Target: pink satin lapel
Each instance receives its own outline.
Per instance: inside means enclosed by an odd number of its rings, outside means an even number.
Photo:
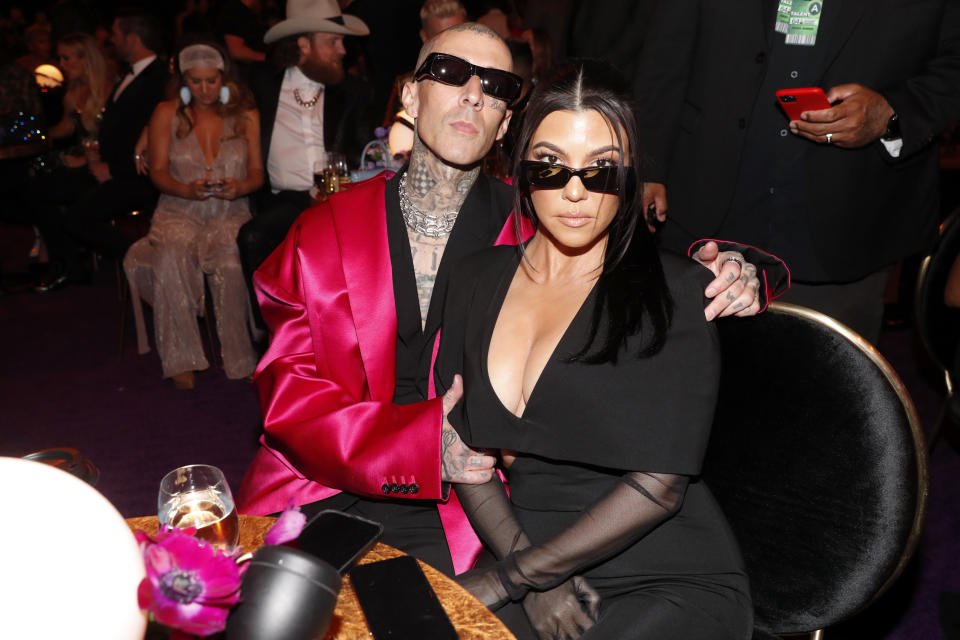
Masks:
[[[530,220],[524,217],[520,216],[520,228],[521,238],[518,242],[512,213],[507,219],[503,227],[494,244],[495,246],[504,245],[516,245],[529,239],[533,236],[535,230]]]
[[[472,568],[482,548],[482,544],[469,522],[460,504],[454,491],[450,491],[448,501],[439,503],[438,509],[456,575]],[[439,349],[440,340],[442,329],[436,335],[432,352],[430,372],[428,383],[428,399],[436,398],[436,392],[434,380],[434,369]]]
[[[354,188],[330,199],[336,233],[341,247],[344,274],[367,379],[373,399],[383,400],[392,396],[395,380],[396,336],[397,324],[386,222],[384,188]],[[385,180],[379,176],[368,181]]]
[[[459,574],[473,567],[482,549],[481,542],[474,531],[459,502],[455,492],[451,491],[447,502],[438,504],[439,514],[452,559],[455,574]]]

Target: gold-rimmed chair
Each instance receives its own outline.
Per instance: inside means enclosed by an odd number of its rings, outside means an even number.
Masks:
[[[946,395],[940,411],[930,430],[928,440],[931,449],[935,444],[945,424],[950,424],[950,406],[955,390],[956,381],[952,379],[951,371],[960,343],[960,309],[948,307],[943,299],[951,266],[960,254],[960,208],[947,217],[940,226],[937,240],[930,252],[923,260],[919,270],[914,301],[915,325],[918,336],[930,359],[943,375]]]
[[[819,639],[823,629],[846,620],[870,604],[900,575],[916,546],[924,518],[929,483],[923,438],[913,403],[895,372],[879,353],[855,332],[823,314],[795,305],[775,303],[758,318],[718,322],[723,358],[720,399],[702,474],[725,513],[740,544],[751,583],[755,609],[755,640],[803,633]],[[753,403],[743,406],[744,384]]]

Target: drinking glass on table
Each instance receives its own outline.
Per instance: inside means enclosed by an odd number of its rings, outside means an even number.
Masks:
[[[314,181],[319,193],[328,195],[339,191],[341,183],[349,180],[349,174],[346,159],[342,153],[332,151],[323,153],[323,158],[314,163]]]
[[[236,546],[239,535],[239,520],[231,491],[221,470],[213,466],[200,464],[181,467],[169,472],[161,482],[158,503],[158,521],[179,528],[196,527],[196,537],[209,542],[215,547],[228,548]]]

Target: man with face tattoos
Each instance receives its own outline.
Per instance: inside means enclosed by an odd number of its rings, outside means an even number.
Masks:
[[[271,343],[254,376],[264,416],[265,436],[237,496],[242,513],[267,514],[280,511],[291,501],[309,515],[327,507],[348,511],[384,523],[384,541],[448,573],[468,570],[481,548],[448,483],[484,483],[492,477],[495,458],[467,448],[445,418],[462,393],[461,385],[436,398],[431,375],[449,277],[459,258],[499,242],[516,242],[508,218],[512,202],[511,187],[478,171],[481,160],[508,128],[511,101],[519,95],[520,79],[511,73],[510,49],[494,32],[478,24],[466,23],[449,28],[426,43],[421,51],[413,81],[404,85],[404,109],[415,119],[415,141],[408,166],[391,177],[380,176],[358,184],[301,214],[283,243],[256,272],[255,280],[263,316],[272,331]],[[774,273],[756,278],[756,268],[731,251],[718,254],[712,246],[700,255],[717,276],[705,293],[715,298],[706,315],[753,314],[766,302],[758,282],[775,282]]]

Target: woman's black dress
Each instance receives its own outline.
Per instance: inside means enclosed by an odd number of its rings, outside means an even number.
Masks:
[[[450,414],[450,421],[470,447],[515,450],[518,454],[508,473],[510,497],[517,518],[534,544],[542,543],[575,522],[589,506],[613,490],[627,471],[679,474],[692,477],[678,513],[620,552],[580,571],[602,597],[601,619],[585,638],[749,638],[753,624],[748,584],[737,544],[723,515],[706,485],[697,479],[709,437],[719,378],[719,350],[715,328],[704,320],[704,289],[712,275],[688,258],[662,253],[661,259],[675,307],[664,348],[651,358],[637,358],[637,337],[629,341],[616,363],[592,364],[565,361],[583,346],[589,334],[597,290],[591,292],[571,323],[530,394],[522,418],[504,408],[489,381],[486,359],[494,326],[521,257],[515,247],[493,247],[463,261],[450,282],[437,367],[438,393],[445,392],[457,372],[464,376],[465,396]],[[515,618],[519,605],[502,616],[520,638],[531,635],[530,627]]]

